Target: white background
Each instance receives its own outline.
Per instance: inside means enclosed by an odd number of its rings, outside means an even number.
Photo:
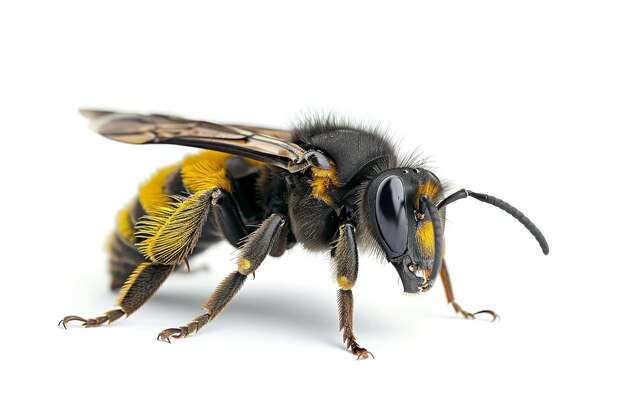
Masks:
[[[12,416],[40,412],[68,415],[237,415],[245,414],[364,415],[624,415],[624,274],[623,165],[626,105],[625,12],[621,2],[545,1],[486,1],[379,3],[222,2],[193,7],[185,2],[5,2],[0,8],[0,77],[2,213],[2,350],[3,410]],[[156,342],[157,332],[193,319],[218,282],[234,268],[233,249],[224,244],[194,259],[192,276],[174,275],[148,304],[129,319],[98,329],[57,329],[56,322],[66,314],[93,316],[111,308],[117,296],[109,291],[104,240],[113,227],[116,212],[157,167],[179,160],[190,149],[122,145],[92,134],[75,110],[80,106],[173,113],[201,119],[283,126],[306,111],[325,110],[389,126],[405,152],[418,147],[432,160],[436,173],[460,186],[501,197],[524,211],[544,231],[553,251],[545,258],[533,238],[512,218],[492,207],[468,200],[450,206],[447,233],[447,256],[458,301],[469,311],[492,308],[502,316],[500,322],[462,320],[447,306],[441,284],[421,297],[404,296],[394,270],[363,255],[355,296],[355,331],[359,341],[376,355],[376,360],[356,361],[342,346],[337,326],[334,286],[326,257],[294,249],[280,259],[268,259],[221,316],[196,336],[169,344]]]

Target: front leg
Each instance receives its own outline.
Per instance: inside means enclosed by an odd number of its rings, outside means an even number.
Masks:
[[[335,278],[340,288],[338,292],[339,322],[340,331],[343,331],[343,341],[355,356],[366,359],[373,355],[368,350],[360,346],[357,342],[353,332],[353,301],[352,288],[356,282],[358,271],[358,254],[356,242],[356,234],[355,227],[350,223],[344,223],[339,228],[339,235],[331,251],[331,256]]]
[[[456,313],[462,314],[464,318],[469,319],[475,319],[475,316],[479,314],[488,314],[492,316],[492,321],[495,321],[499,317],[494,311],[490,310],[482,310],[475,313],[470,313],[462,309],[455,299],[453,291],[449,273],[445,259],[444,259],[442,263],[442,268],[440,274],[443,285],[448,303],[452,305]]]

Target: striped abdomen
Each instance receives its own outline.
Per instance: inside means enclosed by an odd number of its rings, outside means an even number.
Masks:
[[[115,289],[121,287],[138,265],[150,258],[158,263],[171,264],[181,263],[174,246],[168,253],[168,248],[162,249],[163,244],[172,246],[172,241],[168,241],[168,236],[157,236],[152,230],[155,221],[168,221],[168,212],[174,210],[184,197],[185,204],[195,204],[208,213],[204,200],[209,197],[207,191],[218,188],[231,193],[238,180],[231,180],[228,166],[234,157],[229,154],[212,151],[205,151],[189,157],[179,163],[160,169],[146,182],[140,186],[138,196],[118,213],[115,232],[110,247],[110,269],[112,276],[111,287]],[[200,230],[190,230],[186,237],[194,242],[196,253],[208,247],[211,243],[223,239],[212,216],[207,216],[206,223],[200,224]],[[257,162],[246,160],[248,167],[259,166]],[[255,195],[253,190],[247,195]],[[250,202],[253,207],[256,202]]]

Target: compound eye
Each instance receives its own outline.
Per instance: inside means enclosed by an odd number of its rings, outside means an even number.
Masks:
[[[401,180],[396,176],[390,176],[382,181],[378,188],[376,198],[376,220],[379,232],[388,247],[396,256],[404,253],[407,247],[408,227],[408,222],[406,213],[404,188]]]

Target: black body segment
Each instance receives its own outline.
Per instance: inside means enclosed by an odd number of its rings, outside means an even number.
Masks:
[[[241,216],[247,224],[256,224],[262,221],[264,217],[264,207],[258,199],[259,193],[257,189],[257,184],[261,175],[261,167],[252,165],[251,163],[243,158],[234,156],[226,160],[225,166],[232,186],[232,194],[235,200],[236,206]]]
[[[122,287],[128,278],[138,265],[145,261],[145,258],[140,254],[135,246],[116,233],[114,233],[111,239],[110,253],[109,258],[109,268],[111,275],[111,289],[116,290]]]
[[[302,192],[305,197],[300,198],[296,195],[290,195],[289,214],[291,227],[297,241],[301,243],[308,249],[318,251],[327,249],[332,241],[339,225],[339,218],[336,210],[325,202],[314,197],[309,197],[306,192]]]
[[[364,129],[349,123],[342,122],[331,118],[326,119],[318,118],[306,122],[301,126],[296,127],[293,134],[294,140],[307,149],[312,148],[320,150],[334,161],[339,168],[337,172],[337,179],[348,188],[354,187],[363,181],[371,180],[381,169],[379,168],[393,166],[396,162],[397,158],[394,150],[383,133],[375,129]]]
[[[168,174],[164,183],[162,192],[166,196],[181,196],[189,194],[189,190],[187,190],[182,177],[182,172],[181,168],[177,168]]]
[[[133,228],[140,219],[147,214],[145,210],[141,204],[138,198],[134,198],[130,204],[130,208],[129,215]]]

